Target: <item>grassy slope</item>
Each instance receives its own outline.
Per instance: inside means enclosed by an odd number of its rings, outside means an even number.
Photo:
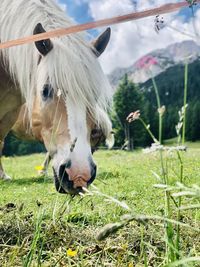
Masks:
[[[33,155],[24,157],[4,158],[4,165],[7,171],[14,179],[10,182],[0,181],[0,266],[28,266],[32,255],[30,251],[32,241],[36,240],[37,245],[33,250],[33,261],[31,266],[56,266],[126,266],[137,263],[142,265],[144,258],[144,249],[146,252],[149,266],[159,266],[163,261],[164,244],[163,239],[164,232],[161,224],[149,223],[148,228],[136,223],[132,223],[117,234],[102,242],[96,242],[95,236],[99,229],[107,223],[118,221],[121,215],[127,212],[116,205],[105,202],[103,198],[96,195],[82,199],[78,197],[72,199],[68,196],[56,194],[51,178],[38,178],[34,169],[44,159],[44,155]],[[136,213],[142,214],[161,215],[164,208],[163,192],[152,187],[157,182],[151,171],[159,173],[160,168],[158,155],[138,152],[131,153],[119,151],[99,151],[95,155],[99,170],[98,175],[94,183],[100,191],[127,203]],[[191,149],[184,157],[185,180],[188,185],[200,184],[200,167],[199,163],[200,155],[200,149]],[[200,251],[200,242],[197,233],[184,229],[182,246],[183,256],[197,256]],[[183,213],[183,220],[198,227],[200,219],[200,213],[194,210],[193,212],[189,211]],[[177,180],[176,173],[179,167],[176,158],[173,154],[168,163],[172,185]],[[40,225],[40,235],[33,237],[38,218],[43,213],[43,219]],[[68,248],[79,249],[76,257],[67,257],[66,252]],[[6,208],[6,203],[12,203],[16,205],[15,209]],[[143,236],[145,242],[140,242]]]

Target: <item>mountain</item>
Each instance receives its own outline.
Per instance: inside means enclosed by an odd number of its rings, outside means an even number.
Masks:
[[[156,50],[149,53],[141,58],[128,68],[118,68],[113,71],[110,75],[108,75],[110,82],[112,86],[116,87],[120,79],[127,73],[129,78],[136,83],[142,83],[146,82],[149,78],[154,77],[171,67],[178,64],[183,64],[187,61],[189,64],[200,57],[200,46],[192,40],[188,40],[180,43],[176,43],[169,46],[163,49]]]

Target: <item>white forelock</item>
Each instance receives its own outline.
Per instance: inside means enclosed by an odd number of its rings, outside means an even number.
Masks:
[[[68,98],[77,105],[85,107],[92,113],[97,122],[105,130],[106,136],[111,129],[109,121],[105,112],[109,106],[112,96],[112,90],[106,78],[96,57],[92,51],[91,46],[85,40],[85,34],[78,33],[59,38],[52,39],[53,49],[42,59],[40,64],[38,65],[39,54],[34,44],[22,45],[1,51],[5,63],[9,66],[10,73],[19,86],[22,93],[26,100],[29,110],[30,115],[31,113],[33,97],[37,90],[42,90],[42,86],[48,81],[52,84],[54,90],[61,90],[64,99]],[[56,3],[54,0],[19,0],[15,1],[1,0],[0,9],[0,41],[2,42],[26,36],[32,35],[35,27],[40,22],[46,31],[60,28],[65,28],[74,24],[72,21]]]

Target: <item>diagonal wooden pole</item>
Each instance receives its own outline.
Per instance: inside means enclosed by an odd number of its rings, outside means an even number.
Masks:
[[[166,4],[156,8],[143,11],[115,17],[96,21],[83,24],[76,25],[66,28],[58,29],[51,31],[39,34],[21,38],[20,39],[8,41],[0,44],[0,49],[10,48],[10,47],[31,43],[37,41],[58,37],[83,31],[96,28],[103,27],[110,25],[127,22],[129,21],[141,19],[147,17],[154,16],[160,14],[164,14],[174,12],[181,9],[181,8],[189,6],[188,1],[183,1],[185,2]],[[200,3],[200,0],[197,0],[196,3]]]

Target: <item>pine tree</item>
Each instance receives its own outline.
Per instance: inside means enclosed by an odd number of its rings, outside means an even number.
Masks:
[[[191,132],[190,140],[193,141],[199,140],[200,138],[199,139],[200,133],[200,101],[196,100],[192,108],[191,121],[189,121],[190,129],[191,127],[190,134]]]
[[[139,89],[133,82],[128,80],[128,75],[126,74],[120,83],[114,96],[114,106],[113,121],[113,125],[116,131],[116,145],[121,146],[125,143],[127,144],[127,149],[131,151],[134,147],[143,146],[146,144],[147,139],[147,135],[142,125],[138,120],[130,124],[126,121],[126,117],[130,114],[128,113],[138,110],[140,110],[143,118],[147,117],[146,116],[145,111],[145,104],[144,98],[142,93]]]

